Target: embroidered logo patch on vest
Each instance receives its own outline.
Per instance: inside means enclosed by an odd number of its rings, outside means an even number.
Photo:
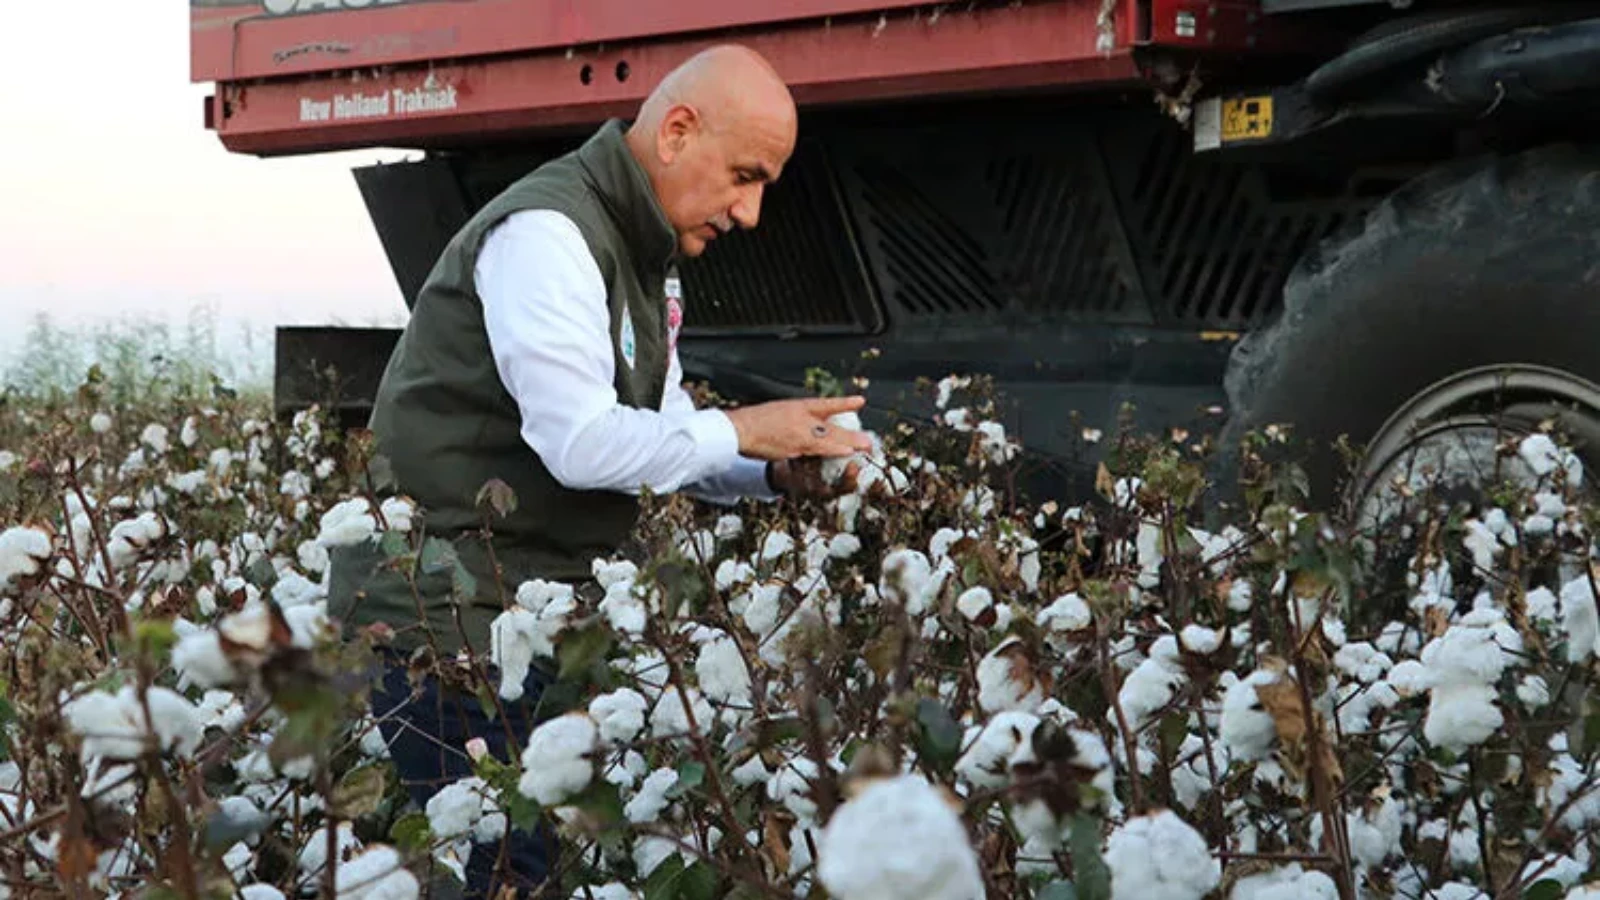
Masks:
[[[676,277],[670,277],[666,279],[665,286],[669,352],[675,350],[676,344],[683,320],[683,311],[681,285],[680,279]]]
[[[625,363],[630,370],[635,368],[637,349],[635,332],[631,313],[625,306],[623,314],[619,340],[621,353]]]

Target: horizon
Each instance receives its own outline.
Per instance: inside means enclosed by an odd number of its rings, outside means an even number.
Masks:
[[[0,272],[0,372],[8,371],[39,314],[69,333],[141,318],[181,328],[196,308],[214,307],[221,332],[234,327],[266,333],[278,325],[404,325],[406,308],[350,172],[351,168],[415,155],[386,148],[266,160],[229,153],[203,125],[202,102],[212,86],[189,83],[188,4],[96,5],[92,27],[86,27],[82,9],[51,3],[20,7],[19,33],[56,39],[17,42],[18,70],[51,73],[50,88],[8,95],[13,121],[27,122],[26,140],[11,140],[0,153],[0,188],[10,200],[0,218],[0,240],[7,249],[7,264]],[[110,88],[126,102],[84,102],[106,97]]]

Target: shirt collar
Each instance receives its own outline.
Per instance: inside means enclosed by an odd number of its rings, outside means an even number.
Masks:
[[[670,268],[678,253],[678,237],[666,216],[645,171],[629,150],[624,139],[624,122],[612,118],[580,149],[580,159],[593,178],[608,212],[615,220],[632,247],[640,264],[664,272]]]

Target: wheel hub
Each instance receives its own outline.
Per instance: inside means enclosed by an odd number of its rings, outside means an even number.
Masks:
[[[1524,456],[1514,451],[1523,440],[1553,422],[1558,432],[1572,444],[1580,462],[1569,474],[1580,476],[1585,465],[1594,465],[1600,452],[1600,386],[1565,371],[1534,365],[1503,365],[1463,371],[1429,386],[1396,411],[1371,439],[1351,489],[1359,531],[1380,530],[1424,493],[1443,502],[1481,503],[1484,491],[1498,484],[1530,489],[1550,482],[1550,476],[1541,476]]]

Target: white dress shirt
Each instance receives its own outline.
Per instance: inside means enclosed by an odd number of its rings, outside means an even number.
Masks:
[[[523,438],[558,482],[572,489],[602,489],[638,494],[643,484],[658,494],[682,490],[707,501],[725,505],[747,496],[768,500],[775,498],[765,479],[765,462],[740,455],[735,427],[725,413],[715,409],[697,410],[681,383],[683,376],[673,333],[661,410],[637,409],[619,404],[614,385],[615,363],[606,289],[601,273],[575,223],[558,211],[530,210],[513,213],[487,235],[473,272],[492,352],[502,382],[520,407]]]

